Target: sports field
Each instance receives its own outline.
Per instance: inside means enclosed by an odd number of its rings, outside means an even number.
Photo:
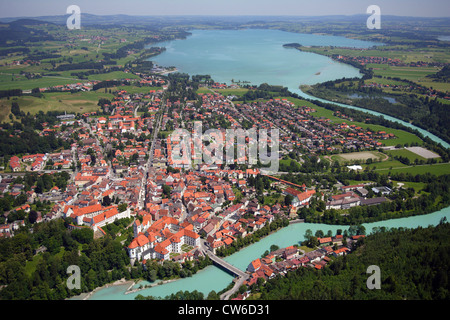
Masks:
[[[387,159],[387,156],[379,152],[375,151],[361,151],[363,152],[343,153],[331,156],[331,160],[336,160],[341,162],[344,161],[350,161],[348,162],[359,160],[364,162],[369,159],[378,160],[382,160]]]

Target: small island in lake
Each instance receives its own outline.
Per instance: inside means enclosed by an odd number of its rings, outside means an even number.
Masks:
[[[283,44],[283,47],[290,48],[298,48],[302,46],[301,44],[297,43],[290,43],[286,44]]]

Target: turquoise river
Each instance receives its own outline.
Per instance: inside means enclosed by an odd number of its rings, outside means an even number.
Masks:
[[[296,42],[305,45],[330,45],[343,47],[370,48],[374,43],[332,36],[289,33],[281,31],[252,29],[248,30],[192,30],[192,35],[185,40],[177,40],[158,44],[167,48],[165,52],[151,59],[160,66],[176,66],[178,71],[192,75],[201,74],[209,74],[216,81],[230,84],[232,79],[236,81],[246,81],[255,85],[263,83],[287,86],[289,90],[307,98],[316,99],[305,94],[299,89],[299,85],[316,83],[346,77],[356,77],[360,75],[358,70],[348,65],[336,62],[324,56],[283,48],[283,44]],[[228,286],[234,277],[214,266],[209,266],[191,277],[152,287],[129,294],[124,294],[130,284],[113,286],[98,290],[90,296],[88,300],[133,300],[138,294],[163,297],[181,290],[198,290],[206,295],[213,290],[217,292]],[[309,229],[313,231],[319,230],[336,232],[337,229],[347,230],[348,226],[302,223],[296,223],[272,234],[224,259],[244,271],[250,262],[259,257],[273,244],[284,247],[304,241],[305,230]],[[424,227],[438,224],[443,217],[450,219],[450,206],[430,214],[363,224],[369,234],[374,227],[384,226],[388,228],[399,227],[409,228]],[[398,122],[415,129],[448,148],[448,144],[430,133],[395,118],[383,115],[387,119]],[[346,105],[338,104],[342,106],[361,110],[377,115],[381,114]],[[142,280],[135,288],[149,283]]]

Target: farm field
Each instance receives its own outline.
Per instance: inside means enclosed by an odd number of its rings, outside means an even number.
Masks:
[[[401,167],[405,167],[406,165],[397,160],[389,159],[388,160],[380,162],[378,162],[366,165],[365,164],[361,165],[363,168],[364,170],[367,166],[370,169],[374,168],[377,169],[384,169]]]
[[[439,158],[439,155],[433,152],[422,147],[410,147],[405,149],[415,154],[419,157],[428,159],[435,158]]]
[[[129,73],[121,71],[116,71],[112,72],[100,74],[96,74],[90,75],[88,77],[89,80],[95,80],[102,81],[106,80],[125,79],[138,79],[140,78],[136,75]]]
[[[8,100],[6,98],[0,99],[0,121],[10,120],[8,118],[10,111],[12,102],[16,102],[19,104],[20,110],[26,113],[35,114],[41,111],[45,112],[50,111],[65,111],[68,113],[79,113],[92,112],[98,110],[99,108],[97,104],[99,99],[102,98],[112,99],[113,95],[108,93],[91,91],[92,92],[64,93],[44,93],[44,97],[40,98],[32,96],[15,97]]]
[[[372,67],[374,71],[375,75],[380,75],[386,77],[395,77],[412,81],[416,82],[422,79],[428,75],[436,73],[439,69],[432,67],[404,67],[390,66],[386,64],[368,64],[368,67]]]
[[[390,150],[386,151],[386,153],[392,156],[400,156],[408,158],[411,161],[413,161],[417,159],[420,160],[425,160],[427,159],[409,150],[405,149],[397,149],[395,150]]]
[[[427,77],[429,75],[434,74],[440,69],[435,67],[402,67],[390,66],[386,64],[369,64],[366,66],[373,68],[374,74],[385,77],[398,78],[409,80],[414,82],[425,87],[431,87],[440,91],[446,92],[450,91],[450,83],[438,82],[432,81],[432,79]],[[392,84],[396,84],[393,80],[382,78],[374,78],[369,80],[373,82]]]
[[[136,86],[127,86],[123,85],[125,86],[118,86],[107,88],[106,89],[107,91],[111,90],[111,92],[117,91],[121,91],[123,90],[130,94],[139,93],[147,93],[152,90],[160,90],[163,88],[161,87],[154,87],[144,86],[140,87]],[[97,92],[100,93],[105,91],[105,89],[98,89]]]
[[[73,77],[49,77],[45,76],[41,78],[37,79],[28,79],[22,76],[18,75],[14,75],[2,73],[0,79],[0,90],[19,89],[26,90],[30,90],[34,88],[41,88],[54,86],[59,85],[73,84],[74,83],[82,82],[84,81]],[[14,81],[10,80],[14,77]]]

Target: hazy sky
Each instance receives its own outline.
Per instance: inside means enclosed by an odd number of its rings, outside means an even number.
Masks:
[[[133,15],[288,15],[309,16],[366,14],[366,10],[369,5],[379,5],[382,14],[404,16],[439,17],[450,17],[450,0],[444,0],[341,0],[11,0],[0,0],[0,17],[7,17],[57,15],[65,14],[68,6],[73,4],[79,6],[82,13],[88,13],[100,15],[122,14]]]

